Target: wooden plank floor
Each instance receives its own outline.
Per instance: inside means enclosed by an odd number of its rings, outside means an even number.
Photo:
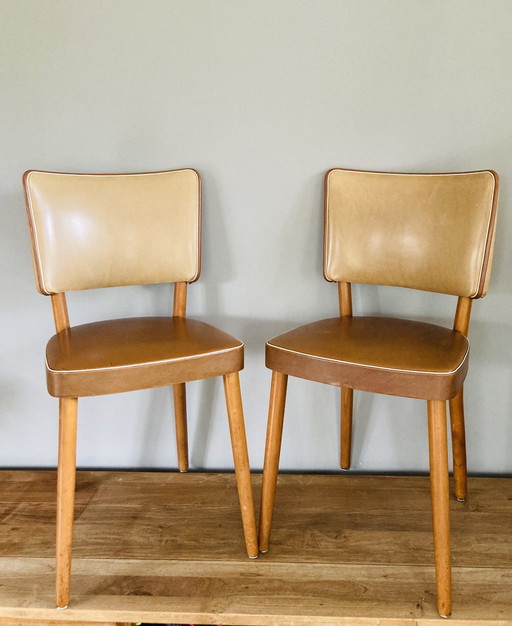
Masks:
[[[55,473],[50,471],[2,471],[0,477],[0,625],[45,624],[129,623],[133,622],[279,626],[321,625],[352,626],[376,625],[386,626],[446,624],[435,612],[435,591],[428,478],[339,475],[280,475],[270,552],[253,562],[245,557],[234,477],[230,474],[78,472],[71,606],[62,612],[53,608],[55,493]],[[467,503],[451,503],[454,593],[453,625],[512,626],[512,479],[473,478],[469,480],[470,497]],[[260,476],[254,476],[255,497],[259,498]]]

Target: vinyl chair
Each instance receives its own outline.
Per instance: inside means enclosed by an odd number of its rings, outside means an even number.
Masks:
[[[201,228],[200,176],[192,169],[163,172],[119,175],[75,174],[30,171],[23,175],[37,286],[42,294],[51,296],[57,334],[50,339],[46,353],[47,385],[51,395],[59,398],[59,448],[57,502],[56,599],[59,609],[69,605],[76,462],[77,398],[173,385],[179,469],[186,472],[188,465],[185,382],[219,376],[223,377],[236,477],[247,553],[252,559],[258,555],[257,536],[238,371],[243,368],[243,343],[211,325],[186,318],[187,283],[197,280],[200,270]],[[174,282],[173,316],[119,319],[74,326],[69,323],[65,292],[73,290]]]
[[[498,176],[492,171],[445,174],[396,174],[334,169],[325,174],[324,277],[338,284],[340,317],[311,323],[271,339],[266,346],[266,366],[272,370],[272,377],[260,515],[259,546],[262,553],[268,550],[277,479],[288,375],[338,386],[341,390],[341,468],[348,469],[350,465],[353,389],[427,400],[433,527],[438,611],[443,617],[451,614],[451,569],[446,404],[449,400],[452,436],[455,497],[463,501],[467,497],[463,386],[468,367],[469,343],[467,339],[472,301],[486,295],[492,258],[498,191]],[[385,317],[352,317],[351,282],[405,287],[459,296],[453,329],[415,321]]]

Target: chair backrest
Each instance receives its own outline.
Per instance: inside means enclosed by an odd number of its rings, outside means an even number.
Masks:
[[[192,168],[172,171],[136,174],[74,174],[34,171],[25,172],[24,181],[37,285],[40,292],[47,295],[73,290],[140,284],[191,282],[198,278],[200,270],[201,204],[199,175]]]
[[[325,175],[325,197],[324,274],[328,281],[380,284],[406,287],[473,298],[486,295],[492,257],[496,217],[498,189],[498,175],[493,171],[441,174],[402,174],[333,169]]]

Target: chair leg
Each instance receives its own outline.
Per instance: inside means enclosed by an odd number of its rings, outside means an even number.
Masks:
[[[467,473],[466,452],[465,431],[464,414],[463,389],[453,398],[449,400],[452,441],[453,459],[453,466],[454,488],[455,496],[458,501],[465,501],[467,497]]]
[[[255,514],[245,429],[243,411],[238,372],[234,372],[223,376],[226,401],[236,478],[242,518],[246,548],[249,558],[256,558],[258,554],[258,547]]]
[[[266,440],[260,511],[259,536],[259,547],[261,552],[268,552],[268,547],[275,499],[282,434],[288,376],[273,370],[270,397],[268,422]]]
[[[188,452],[187,414],[186,405],[186,387],[185,382],[173,385],[174,408],[177,446],[178,464],[178,468],[180,472],[185,472],[189,469]]]
[[[351,459],[352,429],[353,407],[353,388],[343,387],[341,389],[341,409],[340,416],[341,420],[340,437],[340,468],[346,470],[350,469]]]
[[[433,524],[433,529],[438,613],[443,617],[451,615],[452,594],[451,571],[449,496],[448,454],[447,443],[446,406],[445,401],[427,400],[428,410],[430,472]]]
[[[59,403],[59,440],[57,490],[57,524],[56,547],[56,600],[57,608],[65,608],[69,605],[73,530],[76,466],[77,409],[78,405],[77,398],[60,398]]]

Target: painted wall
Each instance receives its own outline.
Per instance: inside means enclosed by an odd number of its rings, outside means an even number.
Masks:
[[[322,189],[324,172],[333,166],[398,171],[448,171],[494,168],[501,174],[502,194],[494,269],[489,297],[475,304],[471,334],[473,352],[466,396],[470,472],[512,472],[512,351],[510,235],[511,231],[512,93],[512,5],[509,0],[310,0],[88,0],[0,0],[0,265],[1,269],[0,466],[52,466],[56,463],[57,401],[46,394],[43,351],[53,327],[49,300],[35,292],[20,178],[27,168],[73,171],[124,172],[196,167],[204,179],[204,262],[201,280],[189,289],[189,314],[212,322],[246,341],[246,365],[242,380],[252,467],[262,466],[270,374],[264,367],[264,343],[269,337],[304,322],[337,314],[336,288],[322,279]],[[161,389],[83,400],[80,404],[78,463],[90,467],[177,467],[170,390]],[[425,470],[428,465],[425,405],[420,401],[357,393],[354,453],[355,470]],[[283,469],[338,469],[338,389],[295,379],[290,381],[282,458]],[[194,468],[230,468],[232,463],[221,381],[206,381],[189,385],[191,459]],[[168,285],[71,294],[69,301],[73,323],[126,315],[167,314],[172,294]],[[355,286],[356,313],[391,313],[450,325],[456,299],[406,290]]]

